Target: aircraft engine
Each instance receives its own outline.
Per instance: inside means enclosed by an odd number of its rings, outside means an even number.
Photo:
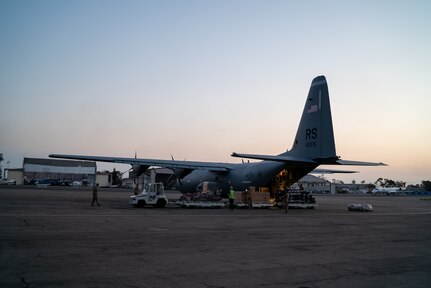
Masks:
[[[139,177],[140,176],[148,170],[149,166],[145,165],[132,165],[132,170],[135,176],[135,177]]]

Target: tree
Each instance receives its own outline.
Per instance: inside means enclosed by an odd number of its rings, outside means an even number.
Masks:
[[[112,185],[118,185],[120,186],[121,184],[122,176],[120,171],[116,171],[116,170],[114,167],[112,174]]]
[[[382,185],[383,183],[383,178],[379,178],[373,183],[377,186],[384,186]]]
[[[431,181],[428,180],[428,181],[423,180],[422,183],[422,185],[425,191],[431,191]]]
[[[393,181],[395,180],[379,178],[375,181],[375,185],[377,186],[384,187],[398,187],[397,182]]]

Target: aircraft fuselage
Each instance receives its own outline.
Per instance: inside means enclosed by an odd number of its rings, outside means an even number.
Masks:
[[[288,174],[289,184],[293,184],[303,176],[304,171],[295,176],[295,174],[289,172],[290,169],[284,164],[286,163],[271,161],[262,161],[260,162],[250,163],[230,164],[230,170],[226,173],[213,172],[206,170],[195,170],[183,178],[178,181],[179,190],[183,193],[191,192],[195,192],[198,185],[203,182],[213,182],[217,183],[219,188],[226,194],[231,185],[236,191],[244,191],[251,186],[258,187],[267,186],[276,175],[285,169]],[[315,168],[315,166],[311,166],[305,169],[307,173]]]

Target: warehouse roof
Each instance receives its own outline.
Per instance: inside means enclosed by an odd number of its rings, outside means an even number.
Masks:
[[[69,167],[96,167],[96,163],[95,162],[83,161],[61,160],[53,159],[33,158],[24,158],[23,166],[24,165],[28,164],[39,165],[54,166]]]
[[[308,174],[298,181],[298,182],[305,183],[316,183],[323,184],[330,183],[330,182],[326,180],[319,177],[317,177],[313,175]]]

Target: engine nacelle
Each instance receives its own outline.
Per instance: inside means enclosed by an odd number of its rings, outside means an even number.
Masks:
[[[147,171],[150,166],[146,165],[132,165],[132,170],[135,176],[135,177],[139,177],[140,176]]]

